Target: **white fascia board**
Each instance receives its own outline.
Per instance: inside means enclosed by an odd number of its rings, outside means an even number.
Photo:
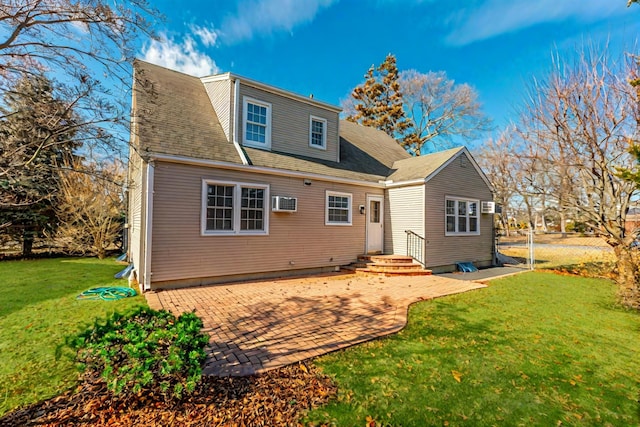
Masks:
[[[342,112],[342,108],[334,105],[306,97],[302,95],[253,80],[231,73],[222,74],[206,77],[199,79],[204,83],[230,79],[231,80],[240,80],[243,84],[292,99],[298,101],[332,111],[338,113]]]
[[[216,161],[215,160],[197,159],[186,157],[161,154],[151,154],[149,159],[160,161],[198,166],[211,167],[230,170],[235,170],[244,172],[300,178],[314,179],[324,181],[376,188],[385,188],[383,183],[336,177],[332,176],[312,173],[265,167],[248,165],[243,165],[236,163]]]
[[[210,82],[214,82],[228,80],[231,78],[231,74],[232,73],[228,72],[226,73],[218,74],[200,78],[200,79],[203,83]]]
[[[382,183],[384,184],[385,188],[392,188],[399,187],[416,185],[425,184],[426,180],[422,178],[418,179],[405,181],[393,182],[395,181],[383,181]]]

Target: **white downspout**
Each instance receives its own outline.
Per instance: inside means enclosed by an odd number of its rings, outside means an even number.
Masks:
[[[153,163],[149,163],[147,168],[146,185],[145,194],[146,204],[145,227],[145,242],[144,265],[143,290],[146,291],[151,289],[151,277],[152,273],[151,268],[152,244],[153,201],[154,187],[154,167]]]
[[[234,113],[232,132],[232,141],[236,150],[241,158],[243,165],[248,165],[249,163],[238,141],[239,127],[239,122],[241,122],[239,115],[240,111],[239,110],[240,106],[239,102],[240,90],[240,80],[237,78],[235,78],[234,83],[234,102],[233,109]]]

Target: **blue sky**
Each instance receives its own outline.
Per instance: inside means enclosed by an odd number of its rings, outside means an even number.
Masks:
[[[523,87],[534,77],[543,77],[550,66],[552,51],[556,50],[563,56],[571,56],[585,41],[602,45],[608,43],[613,57],[624,51],[638,51],[636,43],[640,21],[640,6],[626,7],[627,0],[249,0],[155,0],[151,2],[166,16],[166,22],[155,26],[161,41],[146,42],[140,49],[139,57],[163,66],[199,76],[229,71],[256,80],[337,105],[363,80],[363,75],[370,66],[382,62],[388,53],[396,54],[399,70],[415,69],[421,72],[444,71],[457,82],[470,84],[477,90],[485,112],[500,126],[515,118],[515,110],[523,98]]]

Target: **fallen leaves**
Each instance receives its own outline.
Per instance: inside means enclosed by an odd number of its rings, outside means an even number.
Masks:
[[[461,383],[461,380],[463,375],[461,372],[454,370],[452,370],[451,373],[454,379],[459,383]]]
[[[329,378],[321,375],[313,366],[300,363],[254,376],[229,378],[205,377],[192,396],[181,401],[159,401],[148,395],[114,395],[108,391],[104,383],[94,378],[86,381],[74,392],[69,392],[55,398],[6,414],[0,420],[0,426],[35,425],[56,426],[60,425],[123,426],[146,425],[163,426],[178,425],[187,427],[204,426],[296,426],[304,411],[323,405],[336,395],[337,390]]]

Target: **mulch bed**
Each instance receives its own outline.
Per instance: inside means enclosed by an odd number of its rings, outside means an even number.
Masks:
[[[131,426],[301,426],[300,419],[308,409],[323,405],[336,395],[337,388],[328,377],[321,375],[312,364],[300,363],[253,376],[229,378],[204,377],[196,391],[187,398],[177,401],[166,401],[149,393],[136,396],[126,395],[114,395],[108,391],[104,382],[96,378],[85,379],[77,389],[48,400],[11,412],[0,418],[0,426]]]

